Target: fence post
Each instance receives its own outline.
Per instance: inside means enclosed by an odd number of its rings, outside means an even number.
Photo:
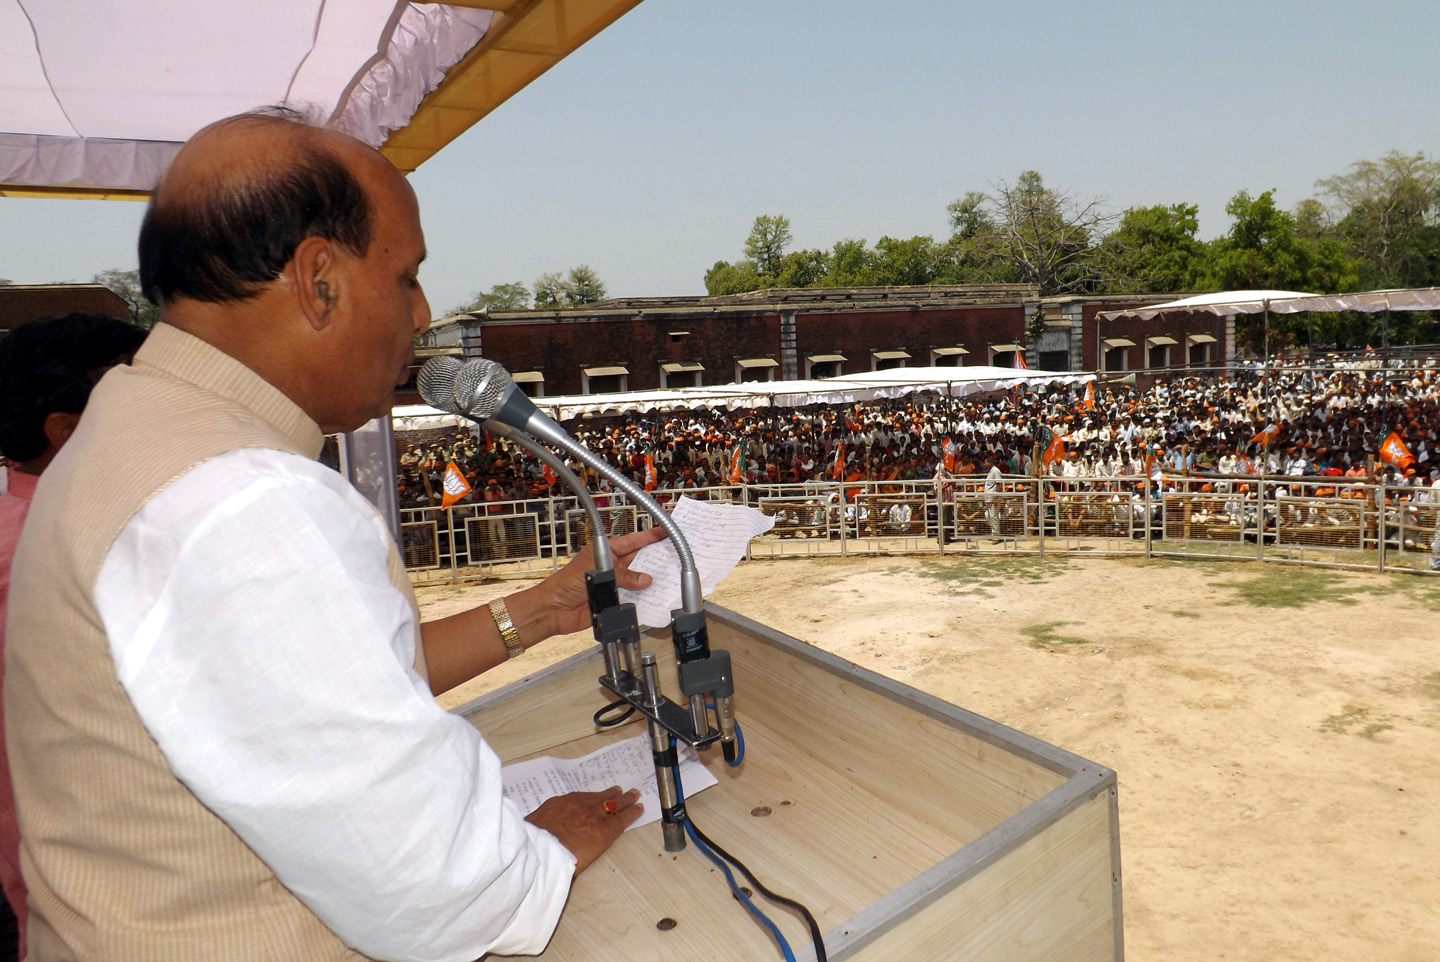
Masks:
[[[1143,486],[1145,494],[1144,503],[1144,547],[1146,560],[1153,558],[1153,515],[1152,482],[1147,470]],[[1164,521],[1162,500],[1162,526]]]
[[[1045,542],[1046,508],[1047,504],[1045,490],[1045,478],[1043,475],[1036,477],[1037,505],[1036,513],[1038,536],[1038,555],[1042,560],[1045,555]]]
[[[848,525],[846,516],[847,496],[844,481],[840,480],[838,484],[839,491],[838,496],[841,557],[848,557],[847,536]]]
[[[1385,507],[1386,499],[1385,484],[1382,475],[1376,489],[1376,521],[1378,572],[1383,573],[1386,569],[1386,555],[1388,540],[1386,530],[1386,514]]]
[[[1263,470],[1257,483],[1257,561],[1264,561],[1264,545],[1265,523],[1264,505],[1265,497],[1265,477]],[[1268,451],[1264,456],[1268,458]]]
[[[558,570],[558,561],[559,543],[556,522],[554,487],[547,488],[547,514],[550,531],[551,566],[553,571]],[[568,532],[568,518],[564,526]]]
[[[457,544],[454,531],[454,507],[443,509],[446,517],[450,554],[450,581],[452,585],[458,583],[458,559]],[[467,561],[469,559],[467,549]]]

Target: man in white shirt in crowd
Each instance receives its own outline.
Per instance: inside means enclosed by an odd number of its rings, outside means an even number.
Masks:
[[[378,152],[345,136],[269,114],[226,119],[199,132],[179,153],[156,191],[141,231],[141,276],[162,317],[132,367],[112,371],[97,387],[86,419],[46,476],[31,520],[42,529],[16,559],[16,592],[28,595],[22,617],[13,604],[5,690],[27,880],[38,956],[70,959],[475,959],[487,953],[532,954],[543,950],[556,925],[573,877],[594,861],[638,815],[637,794],[619,788],[552,799],[526,818],[501,793],[498,758],[465,720],[442,711],[432,697],[557,633],[576,632],[589,624],[583,581],[588,554],[543,583],[497,603],[421,625],[383,519],[337,474],[315,462],[323,433],[348,431],[387,413],[431,312],[416,277],[425,252],[416,199],[406,180]],[[65,553],[46,533],[75,531],[65,518],[97,500],[95,471],[122,466],[127,446],[193,465],[141,496],[106,552],[88,596],[53,582],[64,581]],[[72,623],[83,642],[76,675],[97,687],[67,697],[60,681],[44,677],[46,649],[82,643],[43,628]],[[649,579],[627,568],[643,543],[657,540],[649,531],[613,542],[621,586],[643,587]],[[262,438],[195,462],[177,460],[210,437]],[[55,739],[104,762],[99,774],[55,757]],[[129,411],[161,427],[128,439]],[[146,398],[184,396],[199,405],[177,410]],[[54,719],[71,711],[90,728]]]

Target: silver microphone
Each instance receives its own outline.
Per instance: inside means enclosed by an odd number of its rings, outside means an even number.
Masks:
[[[552,468],[563,483],[575,493],[587,515],[593,533],[592,552],[596,571],[613,570],[613,556],[609,547],[603,519],[588,489],[560,458],[526,434],[502,422],[487,424],[485,419],[474,414],[461,403],[460,397],[472,398],[475,392],[474,373],[465,370],[466,366],[462,360],[453,356],[437,356],[426,361],[417,376],[417,389],[426,402],[437,409],[480,421],[483,428],[511,440]]]
[[[607,462],[581,445],[553,420],[541,412],[516,385],[502,366],[488,359],[478,358],[464,363],[454,374],[452,392],[457,411],[478,419],[494,419],[566,451],[607,479],[634,502],[644,507],[669,537],[675,548],[681,567],[682,610],[691,615],[703,611],[703,598],[699,574],[691,551],[683,535],[668,513],[639,486]]]

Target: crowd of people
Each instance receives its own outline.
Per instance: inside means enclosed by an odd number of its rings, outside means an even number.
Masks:
[[[1434,357],[1387,365],[1371,361],[1292,360],[1253,370],[1164,379],[1143,391],[1124,384],[1066,387],[1056,383],[991,396],[960,398],[921,394],[860,404],[738,410],[677,410],[572,424],[577,439],[644,486],[665,491],[749,485],[844,481],[899,482],[987,473],[992,465],[1005,475],[1071,478],[1263,475],[1360,479],[1427,488],[1440,484],[1440,374]],[[405,508],[440,505],[444,472],[452,461],[473,490],[470,500],[525,500],[545,497],[552,482],[537,461],[508,444],[464,427],[445,437],[405,444],[400,459],[399,495]],[[1382,450],[1393,433],[1403,447]]]

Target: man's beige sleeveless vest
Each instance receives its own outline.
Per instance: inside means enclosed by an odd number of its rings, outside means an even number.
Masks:
[[[282,394],[235,360],[168,325],[158,325],[129,368],[115,368],[97,386],[78,430],[42,477],[16,559],[10,600],[4,709],[22,837],[22,863],[30,894],[29,946],[32,960],[90,959],[108,962],[239,962],[358,959],[270,871],[234,833],[177,781],[120,686],[92,594],[103,560],[125,522],[158,491],[199,463],[233,449],[267,447],[317,457],[323,437],[313,422]],[[393,545],[390,552],[392,581],[414,603],[413,593]]]

